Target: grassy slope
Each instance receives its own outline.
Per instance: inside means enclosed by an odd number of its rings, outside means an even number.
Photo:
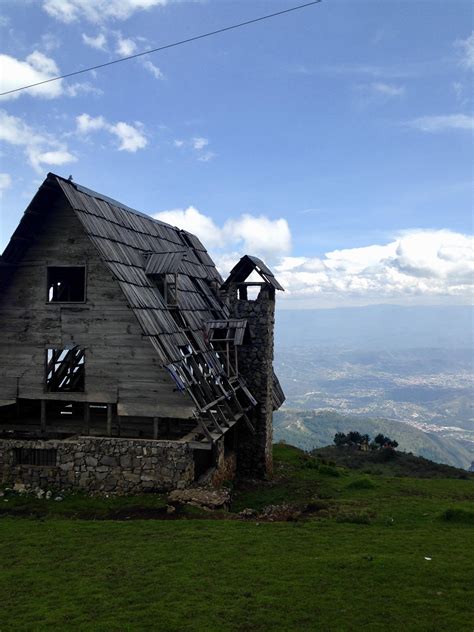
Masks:
[[[277,481],[236,490],[233,511],[279,502],[312,503],[316,510],[308,519],[279,523],[211,519],[109,521],[68,519],[63,516],[68,503],[99,517],[116,508],[117,499],[92,500],[73,498],[62,502],[34,501],[48,507],[48,518],[20,518],[7,515],[12,507],[28,507],[29,499],[1,501],[0,528],[0,630],[101,630],[226,631],[361,630],[472,631],[474,593],[472,581],[474,569],[472,510],[474,479],[420,479],[367,476],[360,472],[318,466],[315,460],[288,446],[276,446]],[[444,510],[457,507],[459,522],[442,520]],[[127,501],[129,507],[144,500]]]
[[[346,432],[355,430],[366,433],[373,437],[380,432],[397,440],[402,450],[409,451],[435,461],[465,468],[469,467],[474,456],[461,442],[444,437],[440,437],[433,433],[426,433],[405,423],[383,419],[376,419],[346,415],[341,415],[332,411],[317,411],[284,409],[274,413],[274,429],[275,441],[284,440],[303,449],[309,450],[330,444],[337,432]]]

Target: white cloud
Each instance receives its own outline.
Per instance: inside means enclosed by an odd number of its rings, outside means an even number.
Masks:
[[[195,149],[199,151],[209,145],[209,141],[207,138],[201,137],[196,137],[192,139],[192,144],[194,148]]]
[[[56,77],[60,72],[55,60],[36,50],[22,61],[8,55],[0,54],[0,92],[4,92],[50,79]],[[0,100],[8,100],[15,99],[23,95],[27,95],[49,99],[65,96],[76,97],[82,94],[102,94],[101,90],[86,82],[80,82],[67,85],[61,79],[1,97]]]
[[[12,181],[12,179],[10,175],[6,173],[0,173],[0,199],[2,198],[3,194],[7,189],[11,187]]]
[[[96,37],[86,35],[84,32],[82,35],[82,39],[84,43],[88,46],[98,50],[103,50],[103,51],[107,50],[107,39],[104,33],[100,32]]]
[[[472,295],[474,264],[473,237],[446,230],[420,230],[405,232],[387,244],[332,251],[318,258],[285,257],[275,269],[276,276],[288,292],[288,296],[313,298],[324,301],[331,297],[343,302],[359,299],[375,301],[425,296],[461,296],[469,299]]]
[[[134,54],[137,50],[137,46],[135,42],[129,38],[123,38],[119,35],[116,46],[116,53],[122,57],[127,57]]]
[[[470,36],[469,36],[464,40],[457,40],[455,43],[456,48],[460,51],[460,64],[466,68],[470,69],[474,68],[474,31],[472,31]]]
[[[5,54],[0,54],[0,92],[6,92],[23,86],[32,84],[47,80],[59,74],[59,69],[54,60],[40,52],[36,50],[23,61]],[[15,93],[1,97],[4,100],[17,98],[23,94],[27,94],[48,99],[55,98],[61,95],[63,91],[62,82],[59,80],[31,88],[25,91]]]
[[[94,23],[101,23],[109,19],[122,20],[127,19],[137,11],[148,10],[156,6],[163,6],[167,4],[169,0],[43,0],[43,9],[52,17],[66,23],[70,23],[80,19],[84,19]]]
[[[397,85],[380,82],[373,82],[370,86],[371,90],[376,93],[387,97],[391,97],[402,96],[405,92],[404,86]]]
[[[120,143],[119,150],[129,151],[135,153],[138,149],[142,149],[149,143],[137,123],[135,127],[124,122],[118,122],[118,123],[109,127],[109,131],[117,137]]]
[[[76,83],[66,86],[64,91],[66,95],[71,97],[75,97],[86,94],[100,95],[104,94],[102,90],[94,86],[88,82],[84,82],[82,83]]]
[[[164,75],[159,67],[154,64],[149,60],[148,60],[141,58],[141,63],[144,68],[149,72],[150,72],[155,79],[159,80],[164,79]]]
[[[185,141],[178,139],[174,139],[173,141],[173,145],[178,148],[184,147]]]
[[[44,165],[60,165],[77,161],[76,156],[70,152],[66,144],[50,134],[37,131],[19,118],[8,114],[8,113],[0,109],[0,140],[8,144],[15,146],[22,147],[30,164],[38,173],[42,173],[44,169]]]
[[[115,124],[108,123],[103,116],[93,117],[86,113],[76,116],[77,132],[82,135],[86,135],[100,130],[104,130],[115,136],[119,142],[118,150],[123,151],[135,153],[138,149],[142,149],[149,143],[144,133],[142,124],[137,122],[133,125],[123,122],[118,122]]]
[[[453,129],[464,130],[474,130],[474,116],[461,114],[452,114],[448,115],[428,116],[416,118],[408,123],[409,126],[424,132],[435,133]]]
[[[219,247],[223,242],[223,236],[222,231],[214,222],[210,217],[203,214],[192,205],[185,209],[177,209],[161,212],[154,215],[155,218],[188,231],[196,235],[206,244],[210,247]]]
[[[235,264],[235,256],[247,253],[257,255],[271,259],[285,255],[291,249],[291,236],[288,224],[285,219],[272,220],[264,216],[256,216],[245,214],[235,219],[226,221],[220,228],[209,216],[202,213],[195,207],[191,206],[185,209],[177,209],[157,213],[154,217],[160,220],[187,230],[197,235],[205,245],[213,248],[217,256],[221,261],[230,259],[228,252],[230,248],[238,254],[232,256]]]
[[[93,117],[86,113],[84,113],[76,117],[77,131],[82,134],[87,134],[91,132],[106,128],[107,124],[103,116]]]

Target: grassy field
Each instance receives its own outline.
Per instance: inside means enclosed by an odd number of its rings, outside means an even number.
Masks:
[[[275,446],[277,480],[234,490],[234,503],[229,514],[211,514],[194,509],[165,515],[165,499],[154,496],[131,499],[88,499],[78,495],[56,502],[9,495],[0,500],[0,631],[23,630],[72,630],[117,631],[133,630],[194,631],[393,630],[473,632],[474,626],[474,479],[386,477],[326,465],[288,446]],[[291,521],[271,522],[262,517],[244,520],[236,514],[245,507],[260,511],[269,505],[292,504]],[[141,516],[170,519],[135,519]]]

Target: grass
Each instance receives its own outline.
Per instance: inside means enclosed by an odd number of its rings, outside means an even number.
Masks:
[[[230,520],[203,519],[203,515],[185,514],[186,520],[136,519],[142,510],[158,511],[161,516],[167,500],[153,495],[127,499],[68,496],[62,502],[39,500],[22,496],[0,499],[0,528],[0,630],[44,630],[139,631],[143,630],[244,632],[325,630],[331,631],[472,631],[474,589],[471,579],[474,573],[472,510],[474,480],[361,476],[360,472],[336,467],[339,477],[323,473],[317,460],[290,446],[275,446],[276,481],[237,488]],[[271,523],[260,520],[236,520],[235,513],[246,507],[260,510],[268,504],[291,503],[303,511],[300,521]],[[374,485],[360,484],[369,479]]]

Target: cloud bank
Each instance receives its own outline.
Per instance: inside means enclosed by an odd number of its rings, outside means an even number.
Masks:
[[[401,233],[387,243],[329,251],[318,257],[291,256],[291,231],[285,218],[276,219],[246,214],[218,226],[211,217],[192,206],[185,209],[176,209],[155,214],[155,218],[196,233],[208,249],[224,278],[244,253],[260,256],[270,265],[286,291],[281,300],[312,306],[347,305],[388,301],[401,302],[414,302],[427,300],[456,300],[469,303],[473,298],[474,269],[474,239],[470,236],[447,230],[410,230]]]

